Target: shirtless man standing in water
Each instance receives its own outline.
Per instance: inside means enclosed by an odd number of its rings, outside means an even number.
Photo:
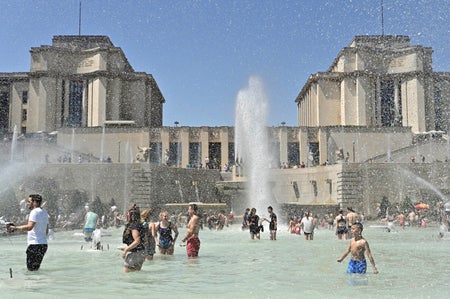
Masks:
[[[352,225],[358,222],[360,222],[358,214],[350,207],[347,207],[347,213],[346,217],[348,228],[348,238],[351,238],[352,236],[352,231],[351,229]]]
[[[190,217],[189,222],[187,226],[187,231],[186,235],[182,240],[183,243],[187,241],[186,251],[187,251],[188,258],[194,258],[198,257],[198,253],[200,248],[200,241],[198,237],[200,226],[199,217],[197,216],[198,208],[196,204],[190,204],[188,208],[188,213]]]
[[[365,256],[365,252],[366,252],[373,269],[373,273],[377,274],[378,272],[373,258],[371,252],[368,242],[364,239],[362,235],[363,225],[359,223],[352,224],[351,230],[354,237],[351,240],[349,246],[342,256],[336,260],[341,263],[350,252],[351,254],[351,259],[348,265],[347,273],[366,273],[367,267]]]

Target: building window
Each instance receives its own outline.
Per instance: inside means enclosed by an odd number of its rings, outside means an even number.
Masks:
[[[23,91],[22,94],[22,104],[25,105],[28,103],[28,91]]]
[[[70,84],[69,107],[68,126],[79,127],[82,125],[82,113],[83,109],[82,105],[83,101],[83,82],[79,81],[71,81]]]
[[[217,143],[211,142],[213,143],[209,143],[209,165],[205,165],[207,168],[212,169],[219,169],[221,164],[221,143]]]
[[[179,167],[181,163],[182,151],[182,144],[179,142],[175,142],[177,143],[170,143],[169,145],[169,149],[168,158],[167,162],[166,162],[168,166],[174,166],[172,165]]]
[[[380,85],[381,107],[381,126],[386,127],[393,126],[395,123],[395,118],[396,114],[395,111],[394,88],[394,84],[393,80],[382,80]]]
[[[9,109],[10,105],[9,94],[8,92],[0,92],[0,132],[6,132],[8,131],[9,121]]]
[[[300,156],[299,142],[289,142],[288,145],[288,161],[289,165],[295,165],[300,164],[300,160],[299,162]]]
[[[315,142],[311,142],[310,144],[309,142],[309,148],[308,161],[313,165],[318,165],[319,163],[320,154],[319,149],[319,143]]]
[[[442,102],[441,89],[440,91],[437,87],[434,93],[435,111],[435,130],[445,130],[445,128],[443,125],[445,121],[444,115],[442,107],[443,107]]]
[[[236,160],[235,153],[235,148],[234,143],[229,143],[228,146],[228,162],[229,166],[236,164],[235,163],[235,158]]]
[[[193,143],[189,143],[189,163],[188,167],[191,168],[200,168],[202,162],[201,159],[201,143],[197,142],[191,142]]]
[[[397,87],[397,94],[398,98],[397,101],[397,108],[395,122],[396,120],[396,126],[402,126],[402,95],[401,80],[399,80]]]
[[[150,146],[150,163],[161,164],[162,162],[162,144],[160,143],[151,143]]]
[[[60,117],[61,126],[65,126],[66,125],[65,120],[65,94],[66,96],[65,87],[65,80],[62,80],[61,93],[61,119]]]
[[[22,121],[26,121],[27,119],[27,109],[22,109]]]

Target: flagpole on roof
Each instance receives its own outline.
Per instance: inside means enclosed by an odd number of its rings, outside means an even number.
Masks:
[[[381,22],[382,36],[384,36],[384,9],[383,0],[381,0]]]
[[[82,5],[82,1],[80,0],[79,3],[79,19],[78,30],[78,34],[81,35],[81,14],[82,10],[81,9]]]

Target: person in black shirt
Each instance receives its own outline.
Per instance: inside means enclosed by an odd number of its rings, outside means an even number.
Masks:
[[[250,232],[251,239],[253,240],[256,235],[257,240],[258,239],[260,239],[260,234],[259,217],[260,216],[256,215],[256,209],[254,208],[252,208],[248,217],[248,224]]]
[[[127,273],[128,272],[140,271],[143,264],[145,260],[144,231],[144,227],[140,221],[140,211],[138,207],[134,204],[127,212],[127,223],[123,235],[123,243],[127,245],[123,250],[122,256],[124,259],[124,265],[123,272]]]
[[[267,208],[270,216],[270,220],[266,218],[263,219],[268,222],[269,222],[269,228],[270,236],[270,240],[276,240],[277,224],[277,216],[273,211],[272,205]]]

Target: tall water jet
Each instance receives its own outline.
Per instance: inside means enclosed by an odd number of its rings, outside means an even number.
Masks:
[[[261,79],[256,77],[250,77],[248,86],[239,91],[236,100],[235,123],[235,155],[236,159],[242,162],[243,173],[247,181],[247,199],[246,203],[251,207],[256,207],[258,215],[264,213],[269,205],[276,206],[276,202],[271,195],[271,191],[269,185],[269,166],[271,159],[268,142],[268,132],[266,123],[268,111],[268,100],[263,87]]]
[[[399,168],[401,173],[403,173],[404,177],[408,178],[417,183],[425,187],[429,190],[434,192],[443,202],[448,202],[449,199],[436,187],[433,184],[414,173],[408,170],[403,168]]]
[[[17,125],[14,125],[13,136],[12,135],[11,149],[10,158],[12,162],[14,159],[14,155],[16,151],[17,145],[17,140],[18,134],[17,129]]]
[[[71,145],[71,154],[70,159],[71,157],[71,162],[74,163],[74,159],[75,159],[74,155],[75,141],[75,128],[72,128]]]
[[[182,190],[180,181],[179,180],[175,180],[175,183],[178,187],[179,194],[180,198],[180,202],[184,202],[184,195]]]
[[[105,126],[103,126],[102,129],[101,143],[100,152],[100,162],[103,162],[104,160],[104,151],[105,135]]]
[[[127,210],[130,203],[129,202],[129,195],[128,180],[129,174],[131,171],[131,165],[134,159],[133,154],[130,143],[129,139],[125,145],[125,152],[124,169],[124,188],[123,192],[124,204],[124,211],[126,211]]]
[[[391,156],[391,136],[389,132],[386,137],[386,144],[387,148],[386,149],[387,157],[386,162],[390,163],[392,159]]]

